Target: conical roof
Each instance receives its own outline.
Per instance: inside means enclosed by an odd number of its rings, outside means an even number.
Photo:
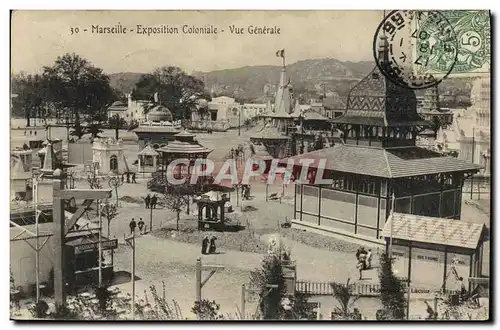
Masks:
[[[41,170],[43,172],[47,172],[52,173],[54,169],[53,167],[54,163],[55,156],[53,150],[52,145],[50,142],[44,149],[45,151],[44,155],[45,154],[43,166]]]
[[[293,110],[293,103],[292,96],[290,91],[291,87],[288,80],[287,81],[286,70],[284,66],[281,71],[280,82],[276,92],[274,107],[274,117],[286,118],[290,117],[290,114]]]

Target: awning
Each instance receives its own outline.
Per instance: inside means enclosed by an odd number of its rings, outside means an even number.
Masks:
[[[388,219],[385,225],[381,236],[388,238],[391,237],[391,222],[395,222],[392,226],[392,235],[393,239],[399,239],[409,241],[426,243],[471,249],[476,249],[480,241],[485,228],[484,224],[480,224],[461,220],[422,216],[395,212]]]

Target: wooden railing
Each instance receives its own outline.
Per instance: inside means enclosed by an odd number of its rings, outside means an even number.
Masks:
[[[335,282],[324,282],[302,281],[296,281],[296,291],[313,295],[333,295],[333,291],[332,284]],[[353,295],[368,297],[373,296],[380,296],[380,284],[364,283],[355,283],[350,285]],[[411,287],[411,293],[432,293],[439,292],[439,290],[427,288]],[[455,293],[458,291],[452,290],[446,290],[447,293]]]

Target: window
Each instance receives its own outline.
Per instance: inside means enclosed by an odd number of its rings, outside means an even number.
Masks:
[[[110,170],[113,171],[117,171],[118,169],[118,162],[117,157],[116,155],[112,155],[110,158]]]

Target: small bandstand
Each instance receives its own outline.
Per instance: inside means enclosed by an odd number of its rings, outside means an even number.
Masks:
[[[190,176],[197,159],[206,159],[207,157],[213,150],[202,145],[195,140],[196,135],[185,130],[175,135],[175,140],[164,147],[160,148],[157,150],[161,155],[161,169],[162,177],[165,178],[167,168],[171,162],[177,159],[187,159],[187,164],[183,163],[177,164],[173,170],[174,171],[173,175],[175,178],[179,178],[183,176]]]

